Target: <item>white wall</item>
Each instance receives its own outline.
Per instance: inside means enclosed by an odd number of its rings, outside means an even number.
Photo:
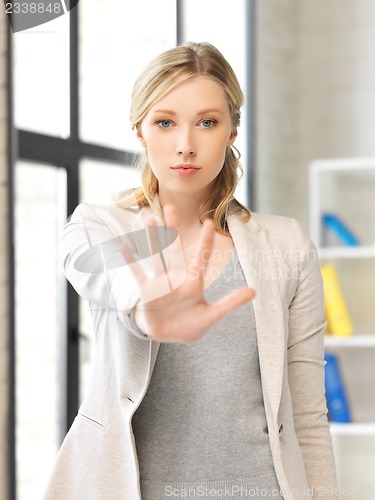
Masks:
[[[297,137],[298,133],[297,124],[298,89],[297,66],[298,41],[296,8],[297,0],[261,0],[256,2],[256,135],[256,211],[261,212],[300,216],[300,208],[304,203],[300,187],[303,176],[298,170],[299,165]]]
[[[257,179],[258,211],[284,214],[299,218],[307,229],[308,212],[307,199],[307,172],[309,161],[318,158],[369,156],[375,155],[375,65],[374,58],[375,36],[375,2],[371,0],[257,0],[257,7]]]

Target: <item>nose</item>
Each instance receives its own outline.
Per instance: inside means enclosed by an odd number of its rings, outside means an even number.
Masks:
[[[176,151],[178,155],[183,156],[191,156],[196,154],[196,146],[194,142],[193,135],[190,130],[182,130],[178,136],[176,147]]]

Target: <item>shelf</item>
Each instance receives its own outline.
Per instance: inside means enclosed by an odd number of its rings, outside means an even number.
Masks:
[[[330,422],[330,431],[332,435],[361,436],[375,436],[375,422],[357,423],[338,423]]]
[[[367,246],[349,247],[350,246],[342,247],[322,247],[318,248],[318,254],[321,259],[354,258],[375,258],[375,245],[371,246]]]
[[[360,348],[367,347],[371,347],[375,348],[375,334],[371,334],[355,335],[346,336],[348,337],[343,336],[325,335],[324,338],[324,343],[326,347],[340,347],[344,348],[346,347],[351,348],[356,347]]]
[[[357,173],[360,169],[373,171],[375,168],[375,157],[369,157],[367,158],[352,158],[330,159],[326,159],[316,160],[311,163],[311,171],[335,171],[339,172],[348,171],[353,171]]]

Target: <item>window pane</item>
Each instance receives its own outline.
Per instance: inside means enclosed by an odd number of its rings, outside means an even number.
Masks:
[[[139,144],[129,126],[130,95],[135,79],[152,57],[176,44],[176,0],[165,0],[161,1],[149,0],[126,1],[122,0],[81,0],[78,5],[80,10],[80,60],[81,64],[80,79],[80,136],[83,141],[94,142],[107,146],[134,151],[139,149]]]
[[[15,187],[15,233],[16,249],[15,258],[16,274],[15,278],[16,292],[16,457],[17,490],[19,499],[42,498],[42,494],[59,446],[59,404],[60,330],[59,326],[61,317],[59,292],[62,276],[57,264],[57,242],[60,235],[59,218],[65,215],[64,198],[65,186],[64,171],[57,168],[20,162],[16,164]]]
[[[132,167],[128,167],[108,162],[98,161],[90,159],[83,159],[80,163],[80,201],[90,203],[111,203],[112,195],[120,191],[139,186],[139,169]]]
[[[80,197],[82,202],[95,203],[111,203],[111,194],[129,188],[139,186],[139,171],[134,168],[127,167],[86,159],[80,163],[80,184],[81,188]],[[80,298],[80,399],[82,401],[87,392],[88,384],[90,381],[90,373],[95,352],[95,342],[92,324],[92,320],[88,306],[88,302]]]
[[[70,132],[69,83],[69,15],[63,15],[54,20],[36,27],[12,35],[14,47],[14,81],[15,103],[15,124],[17,128],[43,133],[54,136],[67,138]]]

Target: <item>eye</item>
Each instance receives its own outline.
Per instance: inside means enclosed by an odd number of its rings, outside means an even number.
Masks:
[[[161,128],[170,128],[171,124],[171,121],[169,120],[160,120],[156,122]]]
[[[209,119],[204,119],[206,120],[202,120],[200,123],[203,127],[204,128],[210,128],[214,126],[217,122],[215,120]]]

